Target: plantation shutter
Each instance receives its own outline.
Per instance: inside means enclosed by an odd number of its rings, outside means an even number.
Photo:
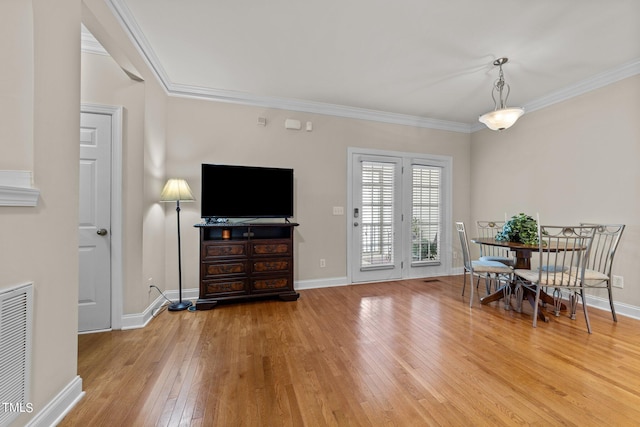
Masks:
[[[441,230],[441,198],[442,168],[438,167],[422,165],[412,165],[412,217],[411,228],[412,250],[412,264],[419,264],[440,262],[440,245],[439,238]]]
[[[381,162],[363,161],[362,166],[362,232],[361,269],[374,268],[383,268],[387,266],[393,267],[394,261],[394,252],[393,247],[394,237],[393,232],[394,218],[395,164]]]

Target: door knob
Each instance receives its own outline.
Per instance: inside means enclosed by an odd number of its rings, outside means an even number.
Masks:
[[[360,224],[358,222],[354,222],[353,224],[354,226],[358,226]]]
[[[107,235],[108,231],[106,229],[102,228],[100,229],[98,229],[97,232],[98,235],[103,236]]]

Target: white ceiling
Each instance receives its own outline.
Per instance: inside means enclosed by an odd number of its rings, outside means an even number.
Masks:
[[[512,87],[507,106],[523,106],[530,111],[585,91],[640,72],[640,0],[324,0],[320,1],[298,0],[108,0],[125,24],[168,90],[176,93],[197,94],[228,101],[350,116],[368,115],[435,124],[442,120],[454,130],[459,123],[462,129],[475,126],[479,115],[494,108],[490,92],[498,70],[491,65],[496,58],[506,56],[510,61],[504,66],[505,80]]]

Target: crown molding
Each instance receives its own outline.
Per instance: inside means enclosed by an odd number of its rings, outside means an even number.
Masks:
[[[470,124],[387,112],[318,102],[260,96],[239,92],[168,83],[167,88],[170,96],[205,99],[221,102],[263,107],[302,112],[335,116],[356,119],[412,126],[465,133],[470,133]]]
[[[586,79],[574,84],[561,89],[524,105],[525,112],[532,112],[578,96],[635,75],[640,74],[640,58],[636,60]]]
[[[169,87],[170,81],[160,62],[127,6],[122,0],[106,0],[107,4],[122,27],[132,43],[147,65],[160,83],[167,94],[170,94]]]
[[[123,0],[106,0],[125,31],[169,96],[205,99],[215,101],[328,115],[356,119],[466,133],[471,133],[487,128],[479,122],[465,123],[351,107],[308,101],[259,96],[240,92],[176,84],[171,82],[161,64]],[[524,105],[525,112],[529,113],[566,100],[634,75],[640,74],[640,58],[622,66],[587,79]]]

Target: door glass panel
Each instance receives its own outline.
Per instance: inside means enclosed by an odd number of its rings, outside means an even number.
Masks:
[[[412,165],[412,217],[411,224],[412,264],[440,262],[440,245],[439,238],[441,226],[441,182],[442,168],[419,165]]]
[[[362,198],[361,202],[362,210],[361,221],[362,225],[361,236],[361,269],[389,266],[394,264],[394,207],[395,164],[379,162],[362,161]]]

